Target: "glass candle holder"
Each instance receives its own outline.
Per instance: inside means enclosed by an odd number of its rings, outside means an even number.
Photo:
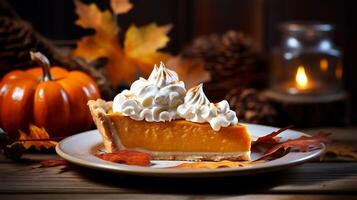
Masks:
[[[341,90],[342,67],[341,58],[341,52],[336,47],[332,40],[333,26],[329,24],[318,24],[286,23],[279,28],[282,33],[282,41],[279,46],[273,49],[273,53],[271,69],[271,75],[270,79],[271,87],[274,91],[291,95],[317,95],[333,93]]]

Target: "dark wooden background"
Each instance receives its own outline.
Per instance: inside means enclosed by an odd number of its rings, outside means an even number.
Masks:
[[[144,0],[131,0],[135,6],[130,13],[118,17],[118,21],[124,29],[132,23],[142,25],[154,21],[160,24],[172,23],[174,27],[170,34],[171,41],[166,50],[176,53],[190,41],[197,36],[216,32],[221,33],[230,29],[243,31],[254,38],[256,47],[262,53],[268,55],[272,47],[279,43],[279,34],[276,28],[279,23],[290,20],[297,21],[321,21],[335,24],[337,28],[335,36],[336,42],[344,53],[344,81],[345,89],[351,94],[351,118],[353,122],[357,123],[357,77],[357,65],[355,47],[357,46],[356,31],[357,26],[355,21],[357,14],[353,1],[343,0]],[[86,32],[73,24],[76,17],[72,0],[10,0],[9,2],[13,5],[20,16],[31,22],[38,31],[61,44],[73,44],[73,40],[80,38]],[[103,0],[89,1],[84,2],[96,2],[103,8],[107,6],[108,2]]]

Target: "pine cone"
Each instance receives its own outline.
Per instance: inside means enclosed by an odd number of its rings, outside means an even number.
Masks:
[[[239,119],[245,122],[262,124],[275,125],[277,124],[277,113],[275,109],[265,96],[257,90],[250,88],[244,89],[233,89],[227,94],[226,98],[231,106],[233,110],[235,110]]]
[[[190,58],[200,58],[204,61],[206,69],[210,72],[212,82],[206,83],[207,92],[210,97],[218,100],[223,98],[230,89],[238,87],[248,87],[261,88],[266,85],[266,68],[261,58],[254,50],[251,39],[245,36],[241,33],[238,33],[234,31],[229,31],[221,36],[214,34],[207,36],[203,36],[196,39],[186,48],[182,52],[182,56]]]
[[[12,70],[19,69],[26,69],[32,67],[35,63],[32,62],[29,55],[29,51],[40,51],[48,57],[52,64],[61,66],[71,70],[81,70],[89,74],[97,83],[101,91],[102,97],[111,99],[113,95],[113,90],[109,81],[105,76],[104,72],[96,68],[96,63],[87,63],[82,60],[74,58],[69,54],[62,51],[57,47],[53,45],[50,41],[35,31],[30,24],[16,17],[0,16],[0,77]]]

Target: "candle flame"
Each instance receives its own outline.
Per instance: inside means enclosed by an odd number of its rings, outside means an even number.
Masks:
[[[308,78],[306,74],[304,66],[300,65],[297,70],[296,76],[295,78],[298,88],[303,89],[307,87],[308,83]]]

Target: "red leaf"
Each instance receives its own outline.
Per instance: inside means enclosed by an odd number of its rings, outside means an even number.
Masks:
[[[300,152],[304,152],[317,148],[321,146],[321,143],[328,142],[330,141],[329,136],[332,133],[325,133],[321,132],[316,135],[310,137],[308,136],[302,136],[296,139],[287,140],[287,141],[277,144],[266,150],[265,154],[260,158],[258,159],[260,160],[269,159],[273,157],[275,158],[283,155],[292,149],[296,149],[300,151]]]
[[[53,167],[64,166],[60,169],[59,173],[63,173],[69,171],[75,170],[76,168],[76,166],[72,165],[68,162],[65,160],[44,160],[40,162],[40,164],[39,168],[49,168]]]
[[[251,146],[252,151],[261,152],[276,145],[280,143],[280,137],[277,137],[279,134],[287,130],[292,127],[294,127],[291,125],[286,127],[285,127],[271,133],[264,136],[260,137],[255,141],[252,142],[252,148]]]
[[[65,160],[44,160],[39,163],[41,164],[40,168],[47,168],[59,166],[63,166],[68,165],[68,162]]]
[[[151,156],[149,154],[141,152],[130,150],[122,150],[111,153],[107,153],[97,154],[97,157],[107,161],[119,163],[123,163],[129,165],[147,166],[150,165]]]
[[[276,144],[274,143],[279,142],[279,139],[275,137],[288,129],[292,128],[293,126],[291,125],[286,127],[285,127],[271,133],[267,135],[260,137],[255,141],[251,144],[253,145],[257,145],[261,143],[271,143]]]

